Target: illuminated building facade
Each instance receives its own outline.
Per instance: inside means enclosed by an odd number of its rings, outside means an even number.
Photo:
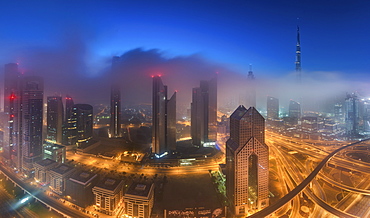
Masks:
[[[43,96],[44,86],[42,77],[32,76],[28,76],[23,79],[22,84],[22,108],[21,112],[22,122],[22,152],[23,160],[22,166],[26,173],[30,174],[33,168],[33,163],[38,161],[42,159],[42,146],[43,112]]]
[[[62,144],[62,138],[63,134],[62,130],[63,124],[63,108],[62,97],[58,96],[51,96],[47,97],[47,138],[50,142]]]
[[[43,160],[36,162],[34,165],[35,172],[34,177],[36,181],[41,183],[44,184],[50,183],[50,178],[49,173],[48,171],[56,166],[57,166],[58,163],[53,160],[49,159],[43,159]]]
[[[89,140],[91,140],[93,135],[93,108],[91,105],[85,104],[75,104],[72,108],[72,113],[71,117],[72,117],[71,121],[76,128],[77,135],[76,136],[77,143],[77,147],[83,147],[89,143]]]
[[[66,99],[65,115],[64,126],[64,143],[62,143],[68,145],[72,145],[76,144],[77,140],[77,123],[76,125],[77,120],[75,119],[74,118],[72,112],[74,104],[73,98],[71,96],[67,95],[65,99]]]
[[[193,88],[191,108],[191,134],[194,146],[195,145],[201,146],[217,141],[217,76],[215,78],[208,81],[200,81],[200,87]]]
[[[129,187],[126,192],[124,196],[124,201],[127,215],[132,217],[143,218],[149,218],[151,214],[154,203],[154,184],[152,183],[143,183],[133,182]]]
[[[59,163],[64,163],[66,158],[66,147],[62,145],[56,144],[48,141],[44,141],[43,148],[43,159],[44,159],[48,158],[55,161]]]
[[[269,160],[269,151],[268,147],[265,143],[265,121],[261,114],[252,106],[248,110],[243,106],[239,106],[230,117],[230,137],[226,144],[226,193],[231,206],[231,210],[235,216],[246,215],[262,209],[268,206],[269,202],[268,196]]]
[[[111,88],[111,106],[110,111],[111,109],[110,118],[110,122],[109,135],[111,138],[115,138],[122,137],[121,128],[121,123],[120,119],[121,113],[121,96],[119,87],[118,87],[114,85]]]
[[[279,118],[279,99],[269,96],[267,98],[267,119],[272,120],[280,119]]]
[[[98,182],[98,183],[92,190],[94,194],[95,198],[95,208],[100,212],[109,215],[115,215],[117,211],[116,210],[122,202],[123,198],[123,188],[124,184],[123,180],[121,180],[110,178],[104,178],[104,179]]]
[[[152,153],[158,155],[162,155],[166,152],[176,151],[176,91],[169,100],[167,97],[167,86],[164,86],[162,80],[160,76],[154,76],[153,79],[152,107]]]
[[[20,126],[21,121],[19,111],[20,113],[20,97],[21,93],[20,90],[21,74],[18,69],[18,64],[14,63],[10,63],[4,65],[4,108],[5,120],[3,143],[2,145],[3,155],[7,160],[10,160],[10,164],[17,167],[21,168],[21,155],[20,151],[21,141],[21,137],[19,137],[21,124]]]
[[[53,192],[58,194],[61,195],[65,194],[66,186],[67,181],[71,175],[75,172],[75,169],[72,167],[68,165],[64,164],[61,164],[57,166],[56,167],[49,170],[50,184],[51,189]]]

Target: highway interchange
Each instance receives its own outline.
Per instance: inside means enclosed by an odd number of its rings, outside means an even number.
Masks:
[[[278,217],[287,214],[291,217],[305,217],[304,215],[308,213],[311,217],[345,217],[353,218],[358,217],[370,217],[370,186],[369,182],[370,164],[360,160],[356,160],[340,153],[340,149],[346,151],[359,144],[369,147],[367,140],[359,141],[351,144],[349,143],[333,141],[312,141],[293,138],[269,131],[266,131],[266,143],[270,148],[270,158],[276,161],[276,173],[281,180],[282,188],[286,195],[273,205],[271,205],[263,210],[249,216],[250,218],[265,216],[272,213],[272,217]],[[197,164],[186,166],[164,167],[143,165],[123,164],[119,161],[115,159],[106,159],[89,155],[77,154],[71,151],[66,154],[69,160],[74,160],[73,163],[77,165],[82,165],[88,168],[98,168],[107,172],[150,175],[159,174],[173,175],[182,174],[202,174],[209,173],[209,170],[217,171],[222,161],[210,160]],[[323,172],[322,168],[334,168],[347,169],[347,171],[352,175],[362,181],[352,184],[346,184],[331,177],[327,173]],[[334,204],[328,201],[328,189],[323,186],[323,184],[329,184],[336,190],[341,190],[347,194],[340,200]],[[58,210],[69,211],[72,210],[61,203],[48,199],[41,195],[38,197],[54,205]],[[314,206],[303,212],[303,192],[314,204]],[[33,189],[15,177],[11,179],[27,189]],[[82,217],[86,215],[76,210],[71,217]],[[225,151],[225,145],[221,143],[220,147],[221,151]],[[302,155],[306,158],[302,161],[298,155]]]

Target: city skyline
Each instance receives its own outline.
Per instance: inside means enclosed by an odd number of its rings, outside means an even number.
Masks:
[[[171,218],[188,217],[196,218],[267,217],[283,218],[324,217],[370,217],[370,80],[368,56],[370,31],[366,28],[370,19],[370,1],[292,1],[277,2],[272,0],[198,1],[93,1],[82,0],[73,2],[35,0],[31,2],[0,3],[0,38],[0,79],[0,163],[0,215],[6,217],[103,217],[138,218],[163,217]]]
[[[67,5],[57,2],[35,5],[11,3],[4,5],[3,10],[9,7],[17,8],[20,14],[19,18],[5,19],[11,22],[2,24],[5,34],[1,45],[6,54],[1,55],[0,63],[18,62],[23,74],[39,74],[45,78],[46,97],[61,93],[73,95],[77,102],[92,104],[108,103],[107,93],[110,78],[109,73],[111,56],[124,56],[143,66],[127,65],[120,78],[124,89],[131,90],[130,80],[143,82],[143,87],[147,87],[150,82],[150,75],[160,73],[167,77],[170,90],[178,90],[178,98],[190,103],[191,95],[191,88],[196,86],[199,80],[208,79],[214,72],[219,72],[219,90],[224,94],[219,97],[224,99],[230,96],[224,91],[231,81],[239,81],[247,75],[249,64],[253,64],[256,78],[268,87],[277,86],[259,95],[264,97],[285,88],[285,81],[290,78],[294,72],[296,37],[296,26],[300,26],[302,57],[302,80],[319,90],[315,94],[329,90],[339,90],[343,93],[347,92],[360,91],[368,95],[366,73],[369,68],[366,59],[367,44],[353,45],[360,41],[365,41],[369,33],[363,27],[369,16],[365,10],[370,5],[356,0],[353,4],[338,3],[334,4],[314,2],[296,3],[290,0],[282,4],[267,1],[260,3],[236,1],[234,5],[219,1],[196,3],[192,2],[176,3],[164,1],[156,3],[143,2],[153,7],[143,8],[134,3],[124,3],[113,1],[104,9],[100,9],[101,2],[89,5],[77,1],[75,7],[69,8],[70,16],[66,19],[58,9],[66,9]],[[150,97],[143,94],[149,90],[136,91],[138,97],[131,97],[126,90],[122,90],[122,106],[142,103],[150,103]],[[102,21],[94,22],[96,18],[85,15],[95,12]],[[27,36],[12,33],[25,30]],[[322,89],[322,81],[332,88]],[[96,93],[94,100],[87,94],[92,92]],[[102,85],[102,92],[95,91],[98,85]],[[26,18],[30,24],[38,24],[28,26],[23,23]],[[117,13],[121,9],[130,11],[126,13]],[[36,13],[46,8],[48,12]],[[10,31],[13,26],[19,27],[14,31]],[[186,81],[186,88],[179,81]],[[8,13],[3,12],[3,16],[8,17]],[[162,34],[169,30],[172,34]],[[207,8],[206,13],[199,14]],[[229,16],[218,16],[223,13]],[[281,91],[282,95],[289,91]],[[136,29],[131,23],[137,24]],[[145,32],[150,34],[144,37]]]

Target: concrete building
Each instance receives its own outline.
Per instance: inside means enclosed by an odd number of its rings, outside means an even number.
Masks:
[[[34,177],[36,181],[43,185],[43,184],[47,184],[51,182],[50,181],[49,170],[55,167],[58,163],[53,160],[49,159],[45,159],[34,163],[35,174]]]
[[[68,165],[64,164],[61,164],[56,167],[52,169],[51,168],[49,172],[50,180],[50,186],[52,191],[60,195],[64,195],[65,194],[66,184],[67,181],[72,174],[75,170],[74,168]]]
[[[230,137],[226,144],[226,184],[227,196],[231,206],[231,210],[235,216],[244,216],[248,213],[252,213],[268,206],[269,202],[268,196],[269,160],[269,151],[268,147],[265,143],[265,121],[261,114],[252,106],[248,110],[243,106],[239,106],[230,117]]]
[[[94,173],[87,171],[77,171],[67,180],[66,185],[66,194],[71,200],[71,202],[83,208],[84,208],[93,204],[94,202],[94,196],[92,192],[92,188],[95,186],[98,181],[98,175]]]
[[[43,159],[44,159],[48,158],[55,161],[59,163],[64,163],[66,158],[66,148],[65,146],[49,142],[50,141],[44,141],[43,148]]]
[[[124,196],[125,207],[126,209],[126,213],[128,216],[140,218],[149,218],[151,214],[154,202],[154,184],[152,183],[143,183],[133,182],[127,190]]]
[[[100,212],[109,215],[115,215],[117,211],[116,210],[120,205],[123,201],[123,188],[124,184],[123,180],[121,180],[110,178],[104,178],[104,179],[98,182],[98,183],[92,190],[95,197],[95,208]]]

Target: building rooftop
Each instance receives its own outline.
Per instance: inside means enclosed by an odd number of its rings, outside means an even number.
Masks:
[[[82,185],[86,185],[88,183],[97,176],[97,174],[87,171],[79,171],[75,173],[68,179],[72,181],[73,181]]]
[[[231,118],[239,120],[243,117],[247,110],[243,105],[240,105],[232,114],[230,117]]]
[[[103,180],[99,181],[97,185],[95,186],[105,189],[110,190],[112,191],[116,189],[122,181],[122,180],[115,179],[111,178],[107,177],[109,178],[104,178]]]
[[[65,164],[61,164],[55,168],[51,169],[51,171],[53,171],[57,173],[62,175],[66,173],[72,171],[70,170],[74,170],[74,168],[68,165]]]
[[[48,158],[45,159],[37,162],[35,163],[41,166],[45,166],[44,167],[49,165],[54,164],[57,162]]]
[[[153,183],[134,182],[133,182],[127,190],[126,193],[127,194],[140,196],[147,197],[149,196],[149,192],[153,184]]]

